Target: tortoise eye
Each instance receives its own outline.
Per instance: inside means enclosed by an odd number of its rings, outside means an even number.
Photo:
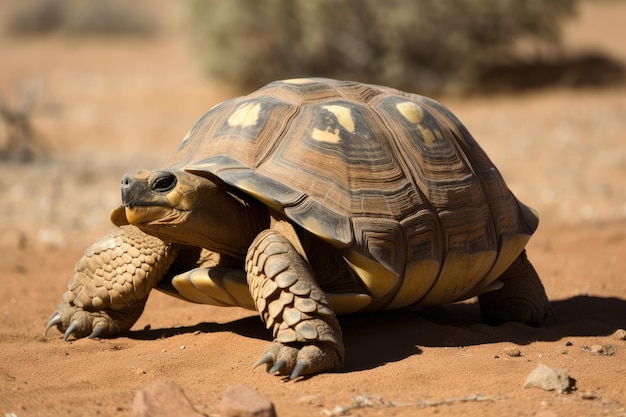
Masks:
[[[177,178],[173,173],[169,172],[161,172],[158,176],[153,182],[151,186],[152,190],[156,192],[160,192],[161,193],[171,191],[175,186],[177,182]]]

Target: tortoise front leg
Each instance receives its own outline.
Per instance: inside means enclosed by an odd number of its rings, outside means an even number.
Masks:
[[[275,339],[271,346],[255,365],[266,364],[268,373],[278,372],[293,379],[301,375],[342,368],[344,361],[344,348],[340,326],[334,312],[331,308],[324,293],[319,287],[308,264],[297,251],[289,240],[276,230],[265,230],[257,236],[250,248],[246,260],[247,281],[258,311],[267,328],[271,328]]]
[[[75,275],[69,280],[68,291],[63,295],[63,300],[51,317],[44,331],[44,338],[51,327],[56,326],[64,335],[64,340],[68,340],[71,335],[77,338],[87,337],[92,338],[120,333],[129,329],[137,320],[143,311],[149,292],[165,274],[177,255],[178,247],[166,244],[160,240],[144,233],[132,226],[128,226],[102,238],[87,249],[75,266]]]

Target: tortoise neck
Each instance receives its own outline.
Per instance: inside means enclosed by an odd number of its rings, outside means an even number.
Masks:
[[[231,189],[226,192],[233,201],[236,208],[231,213],[231,220],[233,227],[237,230],[240,243],[237,249],[237,257],[242,259],[245,258],[248,249],[252,242],[260,232],[270,227],[271,218],[268,207],[250,196],[242,193],[235,189]]]

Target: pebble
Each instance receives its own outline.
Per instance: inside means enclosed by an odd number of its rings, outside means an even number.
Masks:
[[[575,388],[575,380],[569,376],[569,374],[566,370],[556,369],[540,363],[529,375],[523,385],[523,388],[538,388],[550,391],[555,390],[560,393],[565,393],[569,392]]]
[[[618,329],[614,334],[614,338],[618,340],[626,340],[626,330],[622,329]]]
[[[174,416],[181,417],[203,417],[204,415],[196,411],[184,394],[183,390],[174,381],[162,380],[149,385],[143,388],[136,393],[133,403],[133,417],[170,417]]]
[[[591,353],[599,355],[611,356],[615,354],[615,350],[613,346],[609,345],[601,345],[597,344],[590,347],[589,350]]]
[[[222,415],[225,417],[276,417],[274,405],[270,400],[263,396],[256,390],[246,385],[241,384],[231,386],[226,389],[222,396],[221,405]]]
[[[522,356],[520,349],[517,347],[507,347],[503,349],[506,354],[507,355],[511,357],[518,357]]]

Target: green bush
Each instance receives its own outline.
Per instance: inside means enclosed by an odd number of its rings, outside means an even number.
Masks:
[[[474,83],[482,69],[508,55],[516,41],[527,38],[555,44],[559,39],[559,23],[563,18],[573,14],[576,0],[188,0],[190,24],[197,56],[210,76],[247,89],[257,87],[271,80],[299,76],[324,76],[383,84],[411,90],[432,91],[464,89]]]

